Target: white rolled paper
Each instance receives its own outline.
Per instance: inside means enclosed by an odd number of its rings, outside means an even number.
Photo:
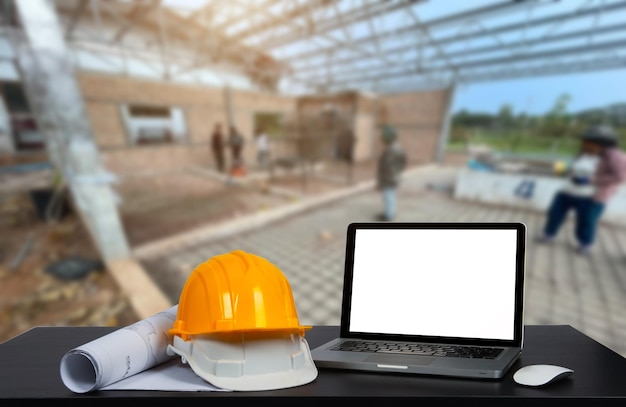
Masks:
[[[167,355],[167,348],[171,341],[171,337],[168,332],[172,327],[176,317],[178,304],[146,319],[142,320],[68,351],[61,359],[60,372],[62,380],[66,387],[76,393],[85,393],[96,390],[146,370],[173,358],[176,355]]]

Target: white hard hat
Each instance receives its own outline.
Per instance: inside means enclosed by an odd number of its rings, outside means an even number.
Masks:
[[[215,386],[236,391],[251,391],[270,390],[300,386],[311,382],[316,379],[318,372],[312,358],[308,344],[304,337],[297,333],[283,332],[257,332],[245,331],[242,332],[219,333],[196,335],[186,341],[177,335],[173,339],[173,344],[168,346],[168,354],[179,354],[183,362],[188,363],[196,374]]]

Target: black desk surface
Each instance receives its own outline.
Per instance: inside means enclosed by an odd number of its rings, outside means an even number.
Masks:
[[[148,391],[96,391],[85,394],[75,394],[65,387],[59,375],[60,360],[64,353],[73,348],[105,335],[116,329],[108,327],[36,327],[0,345],[0,405],[5,406],[10,402],[60,401],[64,404],[78,402],[91,405],[98,402],[110,403],[132,399],[149,403],[164,402],[171,406],[178,400],[185,403],[182,407],[187,407],[189,402],[202,403],[206,406],[232,404],[238,400],[254,407],[252,397],[264,404],[298,406],[324,402],[319,397],[355,398],[369,401],[374,398],[393,397],[393,402],[416,406],[431,405],[543,405],[548,403],[566,406],[582,402],[586,405],[626,405],[626,359],[568,325],[530,326],[525,327],[525,340],[522,355],[504,378],[499,380],[464,379],[349,372],[329,369],[319,369],[317,380],[302,386],[271,391],[249,392],[170,392]],[[555,364],[571,368],[576,372],[568,378],[543,388],[528,388],[513,383],[512,375],[518,368],[531,364]],[[340,330],[335,326],[316,326],[305,335],[311,348],[331,339]]]

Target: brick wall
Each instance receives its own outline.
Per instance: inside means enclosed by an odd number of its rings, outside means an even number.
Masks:
[[[223,128],[227,129],[228,117],[223,89],[204,86],[187,85],[83,72],[78,74],[78,80],[82,91],[95,140],[101,150],[103,161],[109,170],[117,173],[181,168],[192,165],[213,165],[208,145],[210,136],[215,124],[219,122],[223,124]],[[131,146],[122,119],[121,106],[130,103],[177,107],[183,110],[187,131],[187,137],[174,144],[151,146]],[[234,122],[245,137],[244,159],[248,162],[254,162],[255,153],[253,137],[254,115],[258,112],[291,114],[295,108],[295,99],[285,96],[232,90],[231,99]]]
[[[379,121],[388,123],[395,127],[401,143],[405,148],[411,165],[433,162],[435,160],[442,123],[445,113],[450,92],[446,89],[421,92],[402,93],[379,96]]]
[[[190,165],[213,166],[213,160],[208,146],[210,135],[215,124],[219,122],[227,129],[228,116],[224,89],[205,86],[186,85],[101,74],[81,72],[78,77],[95,140],[101,149],[104,163],[110,171],[118,173],[182,168]],[[437,143],[448,96],[448,90],[436,90],[425,92],[400,93],[375,97],[358,95],[356,107],[357,113],[354,122],[359,141],[356,147],[355,158],[359,160],[377,156],[380,149],[376,124],[376,113],[379,120],[386,120],[397,129],[401,142],[407,150],[412,165],[434,161],[437,148]],[[121,107],[130,103],[177,107],[182,109],[187,129],[187,136],[173,144],[146,146],[131,145],[122,118]],[[231,90],[231,103],[234,122],[245,137],[244,158],[247,163],[254,163],[256,154],[254,143],[254,117],[256,113],[277,113],[292,117],[296,110],[296,98],[287,96],[247,91]]]
[[[91,125],[94,137],[96,142],[101,149],[105,149],[108,147],[122,147],[127,145],[127,140],[120,114],[119,106],[113,103],[108,102],[90,101],[86,101],[86,108],[88,119]]]

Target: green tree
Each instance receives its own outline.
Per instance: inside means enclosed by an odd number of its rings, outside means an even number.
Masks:
[[[510,104],[505,104],[500,107],[496,119],[497,125],[501,128],[511,128],[514,123],[514,119],[513,110]]]
[[[570,129],[571,117],[567,112],[568,105],[571,100],[571,96],[565,92],[559,96],[552,107],[542,119],[541,134],[548,137],[559,139],[567,137]]]
[[[479,112],[469,112],[465,109],[462,109],[453,116],[453,125],[456,126],[470,127],[475,128],[480,127],[484,128],[491,127],[494,122],[494,117],[492,114]]]

